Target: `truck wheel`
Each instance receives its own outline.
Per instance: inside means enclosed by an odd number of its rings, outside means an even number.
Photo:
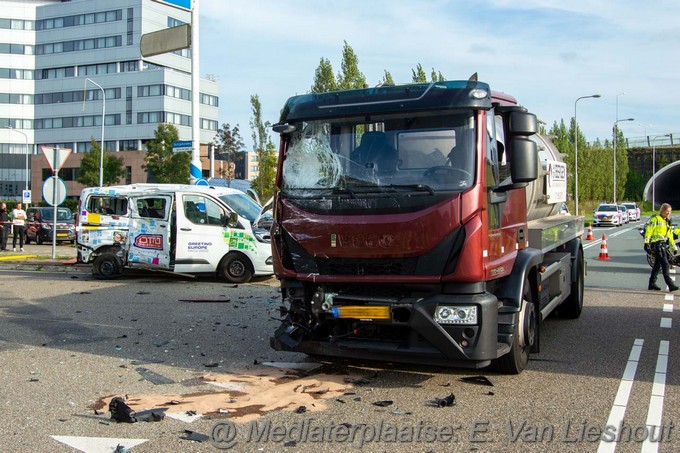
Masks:
[[[565,299],[559,307],[558,313],[561,317],[569,319],[575,319],[579,318],[583,307],[583,299],[585,270],[583,254],[582,250],[579,248],[576,257],[576,273],[577,279],[571,285],[570,295]]]
[[[108,253],[104,253],[100,255],[94,260],[92,272],[94,278],[99,279],[112,279],[120,276],[123,268],[121,259],[115,254],[110,252]]]
[[[523,291],[523,296],[522,307],[518,317],[518,321],[515,325],[513,335],[514,339],[511,349],[508,353],[493,361],[493,366],[497,371],[507,374],[518,374],[522,372],[528,363],[529,351],[536,340],[537,330],[537,320],[529,281],[525,280]]]
[[[222,261],[218,269],[218,273],[220,277],[231,283],[245,283],[250,281],[253,273],[252,266],[248,258],[244,255],[237,253],[233,253],[226,256]]]

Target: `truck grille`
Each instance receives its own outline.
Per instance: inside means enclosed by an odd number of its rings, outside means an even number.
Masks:
[[[325,275],[350,275],[354,276],[369,275],[414,275],[416,270],[417,258],[404,258],[396,260],[390,259],[331,259],[317,258],[316,261],[320,274]]]

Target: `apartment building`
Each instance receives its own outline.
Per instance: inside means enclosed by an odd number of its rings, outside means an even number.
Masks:
[[[52,174],[40,146],[67,148],[73,151],[60,172],[70,196],[78,196],[82,186],[75,181],[82,154],[91,148],[91,139],[101,140],[103,119],[105,150],[123,158],[128,174],[125,182],[146,182],[148,176],[142,168],[146,142],[152,138],[159,123],[170,123],[176,125],[181,140],[192,140],[191,50],[187,49],[148,58],[141,57],[140,40],[143,34],[190,22],[190,12],[153,0],[28,0],[14,1],[0,0],[0,199],[20,199],[28,179],[33,203],[40,202],[43,179]],[[218,84],[215,80],[201,79],[198,94],[200,98],[200,140],[203,165],[208,169],[207,144],[212,142],[218,128]]]

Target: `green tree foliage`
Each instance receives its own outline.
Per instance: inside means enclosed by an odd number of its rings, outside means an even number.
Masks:
[[[173,152],[172,146],[174,141],[179,140],[179,134],[177,128],[171,124],[159,124],[154,134],[154,138],[147,143],[147,152],[144,159],[145,161],[144,169],[151,174],[151,178],[158,183],[173,183],[188,184],[190,179],[190,172],[191,152]]]
[[[644,190],[646,183],[643,175],[631,169],[629,169],[627,177],[624,196],[625,200],[641,201]]]
[[[431,81],[433,82],[444,81],[446,80],[442,74],[441,71],[435,71],[434,67],[433,69],[432,67],[431,77]]]
[[[617,202],[622,200],[625,190],[629,168],[628,163],[628,156],[624,134],[618,127],[615,127],[616,147],[616,198]],[[613,149],[612,151],[612,167],[613,165]]]
[[[252,132],[252,136],[258,160],[258,175],[253,181],[253,188],[257,193],[263,203],[273,195],[274,191],[275,179],[277,162],[276,147],[267,134],[267,128],[271,123],[262,121],[261,104],[258,95],[252,95],[250,99],[253,116],[250,122]]]
[[[382,85],[395,85],[394,81],[390,72],[386,70],[385,69],[383,78],[381,84]]]
[[[99,142],[92,138],[90,151],[84,153],[78,172],[77,181],[87,187],[95,187],[99,185],[100,158],[101,158]],[[105,152],[103,160],[103,184],[106,186],[119,183],[119,179],[124,178],[126,174],[126,170],[123,165],[123,158],[116,157],[110,153]]]
[[[337,89],[341,90],[363,88],[367,86],[366,79],[359,69],[359,63],[358,58],[350,45],[345,40],[342,55],[341,71],[338,73],[337,80]]]
[[[312,93],[321,93],[338,90],[337,84],[330,60],[322,57],[318,67],[315,71],[314,82],[310,91]]]
[[[421,64],[419,63],[418,62],[416,69],[412,69],[412,82],[417,83],[425,83],[429,80],[427,80],[427,76]]]
[[[232,129],[228,123],[224,123],[217,133],[213,141],[214,146],[213,151],[218,159],[228,161],[227,172],[223,177],[233,179],[234,177],[231,164],[239,160],[243,159],[243,151],[245,146],[240,134],[239,125],[235,125]]]

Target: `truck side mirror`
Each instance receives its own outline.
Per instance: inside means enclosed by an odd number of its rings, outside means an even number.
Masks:
[[[538,123],[535,115],[527,112],[515,111],[511,113],[509,120],[509,130],[512,135],[529,136],[538,132]]]
[[[511,151],[509,156],[510,162],[511,178],[513,183],[527,183],[536,180],[538,176],[538,155],[536,143],[528,138],[522,137],[514,137],[511,142]]]

